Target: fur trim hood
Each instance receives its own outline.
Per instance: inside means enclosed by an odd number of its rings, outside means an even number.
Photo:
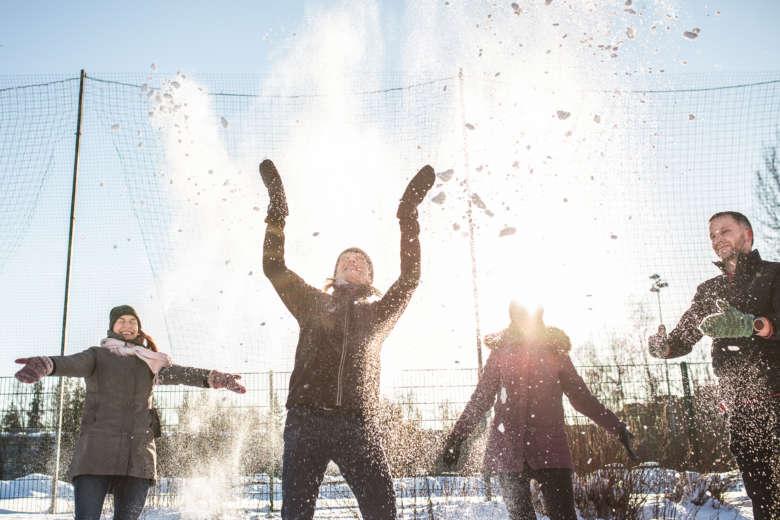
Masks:
[[[545,326],[540,333],[535,332],[530,334],[513,330],[508,328],[500,332],[485,336],[484,342],[487,347],[492,350],[496,350],[502,348],[526,346],[536,346],[548,348],[556,352],[563,354],[568,354],[571,349],[571,341],[565,332],[558,328]]]

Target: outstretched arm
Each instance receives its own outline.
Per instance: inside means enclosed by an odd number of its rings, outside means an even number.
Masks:
[[[694,345],[701,339],[703,335],[699,328],[701,321],[711,311],[705,302],[705,290],[699,285],[690,307],[684,313],[675,328],[667,335],[665,325],[660,325],[657,333],[648,339],[649,353],[655,357],[662,358],[672,358],[684,356],[691,352]]]
[[[75,354],[64,356],[40,356],[29,358],[20,358],[14,362],[25,365],[14,375],[18,380],[25,383],[33,383],[48,375],[76,377],[87,377],[91,375],[95,368],[95,354],[91,348]]]
[[[563,363],[559,373],[562,389],[575,409],[588,417],[600,426],[617,437],[626,450],[630,458],[634,460],[640,460],[633,447],[633,435],[622,421],[611,411],[604,406],[590,391],[582,378],[577,372],[568,354],[560,354],[563,358]]]
[[[478,383],[470,399],[448,437],[448,442],[460,443],[464,441],[473,431],[494,403],[500,386],[500,375],[498,363],[498,355],[495,351],[488,358]]]
[[[242,377],[240,375],[220,372],[215,370],[211,370],[177,365],[171,365],[160,370],[157,377],[157,383],[164,385],[174,385],[179,384],[204,388],[212,388],[216,389],[223,388],[230,390],[237,393],[246,393],[246,388],[237,381]]]
[[[401,198],[397,212],[401,232],[400,255],[400,275],[378,304],[380,310],[379,315],[385,318],[394,315],[398,315],[407,305],[413,292],[419,283],[421,256],[419,237],[420,232],[417,208],[433,185],[435,181],[435,174],[431,166],[425,165],[410,182]]]
[[[625,425],[593,395],[582,378],[577,372],[568,354],[558,354],[563,358],[559,374],[562,389],[575,409],[611,433],[618,435],[621,430],[625,429]]]
[[[320,291],[305,283],[303,279],[287,267],[285,261],[285,238],[284,233],[285,219],[288,214],[288,210],[282,182],[278,172],[272,161],[264,160],[260,165],[260,173],[269,195],[269,204],[266,219],[266,229],[263,246],[263,272],[272,284],[287,308],[297,318],[302,314],[307,304]]]

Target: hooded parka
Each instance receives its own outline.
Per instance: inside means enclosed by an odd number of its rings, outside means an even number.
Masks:
[[[559,468],[574,469],[566,436],[562,398],[565,393],[574,408],[614,435],[626,426],[594,397],[574,367],[568,353],[570,346],[569,338],[558,328],[546,328],[543,332],[534,336],[515,335],[505,332],[496,338],[476,389],[450,434],[451,438],[463,440],[467,438],[494,403],[494,418],[490,427],[484,462],[486,469],[495,473],[523,473],[525,463],[532,469]]]

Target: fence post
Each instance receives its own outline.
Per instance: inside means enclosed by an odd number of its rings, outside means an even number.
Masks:
[[[275,446],[274,415],[274,392],[273,371],[269,370],[269,382],[268,403],[269,405],[268,418],[269,446],[270,457],[271,461],[269,479],[269,512],[274,512],[274,480],[276,472]]]
[[[701,460],[701,448],[697,432],[695,426],[695,418],[689,372],[688,367],[686,362],[680,362],[680,368],[681,372],[684,398],[684,402],[686,414],[687,433],[692,450],[693,462],[697,467]]]
[[[477,370],[478,381],[482,374],[483,362],[481,339],[481,330],[479,300],[479,289],[477,281],[477,267],[476,246],[475,227],[473,215],[473,206],[470,189],[469,178],[470,169],[466,125],[463,69],[461,68],[458,73],[459,85],[459,102],[461,113],[461,129],[463,137],[464,175],[464,183],[467,194],[467,203],[466,214],[469,232],[469,247],[471,262],[471,268],[472,290],[474,306],[476,346],[477,356]],[[491,473],[487,469],[484,475],[486,487],[486,497],[488,501],[492,500]],[[487,426],[487,419],[483,418],[483,426]]]
[[[64,355],[66,350],[68,317],[69,290],[74,231],[78,172],[83,109],[83,98],[86,73],[82,68],[80,72],[80,78],[74,158],[72,181],[68,243],[66,259],[66,266],[61,335],[61,346],[60,355]],[[56,513],[57,487],[60,470],[61,446],[64,396],[64,387],[62,378],[60,378],[58,385],[57,421],[55,455],[55,465],[52,477],[50,512],[52,514]]]

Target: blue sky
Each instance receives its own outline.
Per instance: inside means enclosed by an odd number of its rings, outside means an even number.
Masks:
[[[282,52],[297,35],[305,16],[315,17],[325,9],[345,2],[242,0],[216,3],[209,1],[157,1],[143,0],[131,3],[111,1],[80,1],[2,0],[0,21],[0,70],[7,74],[77,72],[81,67],[94,72],[134,72],[147,70],[151,63],[157,63],[163,71],[186,70],[192,72],[265,72],[272,54]],[[716,1],[687,0],[683,2],[665,2],[676,8],[684,27],[687,23],[702,28],[701,36],[683,52],[689,64],[677,68],[694,72],[717,70],[736,71],[774,70],[780,67],[780,33],[776,26],[780,16],[780,3],[770,0],[728,0]],[[397,59],[393,51],[404,29],[401,25],[403,1],[381,1],[379,5],[388,65],[392,68]],[[486,10],[509,10],[509,2],[484,2]],[[634,6],[656,3],[636,0]],[[674,70],[676,64],[668,63],[667,70]],[[675,32],[674,44],[681,43]]]
[[[381,73],[409,68],[416,72],[439,68],[450,76],[456,66],[466,63],[473,72],[475,91],[469,93],[470,121],[477,124],[478,130],[470,133],[473,167],[481,160],[496,163],[501,161],[508,167],[516,158],[513,142],[501,139],[501,125],[495,122],[492,135],[490,120],[518,126],[518,134],[528,133],[527,142],[533,141],[534,151],[550,147],[550,155],[566,157],[566,140],[560,131],[560,122],[556,119],[550,122],[549,103],[557,104],[573,86],[564,73],[562,82],[544,84],[548,69],[593,65],[594,70],[632,70],[643,67],[675,73],[718,73],[717,82],[740,83],[745,78],[756,78],[747,72],[764,71],[780,71],[780,33],[775,26],[780,17],[780,3],[770,1],[674,2],[633,0],[632,6],[638,11],[652,12],[652,20],[633,18],[623,12],[623,2],[593,2],[617,6],[618,17],[596,20],[624,40],[618,58],[604,65],[603,53],[592,62],[582,58],[584,46],[573,44],[574,36],[565,40],[567,47],[557,47],[562,37],[549,22],[555,22],[554,13],[566,13],[566,8],[545,10],[543,0],[518,2],[521,6],[535,5],[526,9],[524,21],[540,19],[538,27],[526,27],[520,32],[509,3],[471,2],[458,16],[446,14],[459,2],[403,2],[380,1],[370,2],[231,2],[219,4],[212,2],[136,2],[129,8],[117,2],[21,2],[4,0],[0,14],[0,71],[5,75],[64,74],[75,77],[81,67],[99,77],[101,73],[126,72],[135,74],[133,82],[142,83],[154,62],[158,72],[215,73],[274,73],[282,70],[303,78],[300,83],[292,82],[293,88],[306,88],[306,82],[325,78],[320,88],[342,88],[339,80],[350,67]],[[76,253],[90,258],[75,266],[74,312],[79,318],[74,320],[71,330],[73,350],[95,341],[96,335],[102,333],[108,309],[112,304],[132,303],[141,309],[147,325],[161,337],[167,327],[159,313],[161,296],[149,288],[153,286],[145,270],[146,260],[141,249],[124,244],[141,244],[142,238],[132,219],[129,230],[121,230],[121,240],[116,240],[107,230],[112,220],[124,217],[121,199],[130,196],[125,187],[127,172],[119,172],[110,142],[115,138],[137,154],[138,165],[144,166],[145,153],[152,148],[152,142],[139,149],[137,135],[152,133],[147,121],[137,129],[123,122],[118,133],[111,130],[111,124],[120,122],[118,118],[99,122],[108,126],[100,127],[95,124],[89,129],[97,138],[86,144],[88,152],[82,160],[81,214],[84,225]],[[644,298],[652,296],[646,290],[646,276],[657,267],[671,282],[665,315],[676,317],[687,302],[693,287],[708,270],[709,250],[700,223],[706,214],[715,210],[711,205],[732,205],[750,198],[750,184],[740,186],[734,199],[715,184],[711,197],[697,197],[696,192],[679,194],[682,176],[668,177],[656,182],[652,177],[634,185],[647,191],[629,193],[623,206],[608,188],[589,188],[593,201],[583,201],[574,216],[597,214],[603,201],[615,204],[607,217],[631,216],[634,201],[644,204],[646,218],[660,210],[684,207],[690,220],[675,222],[677,234],[669,240],[663,234],[669,230],[653,230],[654,235],[628,237],[630,226],[625,224],[625,231],[618,229],[605,217],[600,225],[613,227],[599,231],[611,256],[646,257],[640,268],[636,258],[626,262],[634,272],[624,274],[638,285],[637,294]],[[14,345],[14,352],[3,351],[0,360],[12,359],[18,349],[23,354],[39,353],[43,342],[47,353],[55,353],[58,347],[61,289],[55,286],[62,279],[60,258],[64,258],[61,229],[53,230],[51,223],[66,224],[65,205],[60,204],[56,214],[39,211],[37,218],[44,233],[30,237],[24,245],[27,257],[16,258],[14,270],[0,274],[13,284],[12,292],[18,293],[0,308],[0,328],[6,331],[4,345]],[[451,206],[431,206],[425,228],[430,235],[424,260],[432,263],[424,267],[426,288],[422,289],[396,332],[388,341],[393,343],[394,366],[408,368],[407,362],[419,338],[418,327],[427,329],[426,318],[431,315],[450,316],[450,321],[469,322],[468,308],[439,308],[441,294],[449,294],[442,306],[457,301],[447,284],[451,281],[442,266],[452,262],[444,248],[461,236],[450,235],[458,194],[452,182],[450,190]],[[648,152],[647,159],[616,156],[611,159],[616,165],[633,164],[651,171],[659,165],[677,161],[679,168],[705,176],[734,174],[744,180],[753,166],[742,159],[755,156],[755,143],[749,143],[749,130],[736,125],[722,128],[731,142],[735,131],[741,140],[735,151],[712,144],[688,147],[668,157]],[[409,134],[389,137],[382,134],[385,128],[369,128],[383,138],[382,146],[375,148],[394,160],[398,154],[413,164],[404,165],[404,173],[425,162],[433,162],[439,171],[452,166],[445,154],[428,154],[439,135],[434,122],[447,121],[445,112],[437,113],[440,108],[449,109],[439,87],[427,97],[408,100],[416,109],[410,126],[402,126]],[[261,328],[254,322],[245,324],[250,333],[240,332],[224,342],[225,353],[235,349],[235,343],[251,341],[260,343],[284,336],[284,341],[276,340],[282,353],[269,355],[267,348],[245,348],[241,358],[232,358],[229,368],[243,371],[256,370],[270,357],[275,356],[284,361],[291,359],[289,351],[294,342],[293,325],[266,283],[255,275],[250,288],[258,291],[261,302],[268,296],[268,313],[275,320],[285,320],[282,325]],[[338,222],[352,222],[348,217],[338,215],[328,222],[317,222],[317,229],[304,227],[306,220],[323,220],[314,209],[297,219],[291,219],[293,237],[289,245],[296,253],[293,264],[302,267],[309,281],[324,278],[322,266],[331,267],[335,251],[320,251],[321,257],[308,254],[312,244],[310,237],[313,231],[322,232],[321,237]],[[322,128],[308,128],[309,134],[296,130],[298,135],[284,135],[285,130],[297,124],[294,106],[277,121],[282,145],[277,145],[280,156],[285,145],[303,140],[302,145],[326,143],[332,154],[345,149],[355,164],[374,159],[367,150],[354,150],[350,142],[366,136],[359,125],[345,129],[344,135],[321,134]],[[386,236],[394,237],[397,232],[391,218],[376,218],[382,232],[375,234],[374,219],[365,219],[366,229],[345,238],[338,236],[327,247],[341,247],[341,240],[350,240],[343,246],[368,243],[372,251],[388,254],[377,261],[384,283],[390,283],[396,271],[394,251],[385,251]],[[493,79],[496,71],[504,73],[498,80],[514,77],[523,82],[522,74],[534,72],[535,80],[518,85],[508,83],[505,95],[534,100],[545,112],[537,114],[520,113],[513,121],[505,109],[490,104],[496,100],[478,88],[485,72]],[[457,347],[431,355],[426,365],[442,363],[446,366],[472,366],[471,336],[454,328],[450,330],[430,330],[431,340]],[[671,120],[678,114],[663,114],[671,124],[668,129],[680,132],[681,140],[697,138],[706,143],[714,129],[720,129],[717,106],[704,99],[697,115],[702,126],[711,129],[697,134],[685,113],[682,123]],[[486,253],[482,258],[507,256],[506,263],[484,261],[484,277],[500,281],[515,268],[515,258],[522,257],[524,245],[518,237],[511,254],[507,254],[509,239],[487,241],[501,254]],[[509,202],[504,212],[496,208],[506,181],[493,175],[496,187],[484,187],[483,195],[492,191],[493,207],[503,221],[485,225],[485,234],[497,235],[500,225],[507,225],[519,219],[515,202],[523,200],[521,196]],[[327,182],[317,191],[304,179],[298,184],[290,183],[287,190],[293,201],[309,201],[309,207],[315,208],[327,195],[333,195]],[[230,128],[213,125],[226,142],[237,142],[263,134],[239,131],[242,118],[251,130],[257,122],[248,111],[244,114],[232,114]],[[63,144],[64,177],[50,181],[42,200],[54,206],[69,189],[68,167],[71,150],[69,141]],[[488,16],[502,19],[492,27],[523,41],[528,60],[517,65],[515,56],[498,47]],[[554,194],[558,203],[558,192],[569,197],[576,191],[565,182],[547,178],[537,186],[526,185],[527,191],[538,188],[540,209],[546,209]],[[376,189],[379,198],[397,190],[402,181],[395,170],[392,176],[374,186],[361,186],[362,179],[349,172],[339,179],[343,186],[347,185],[356,190]],[[494,287],[494,298],[489,291],[483,291],[491,307],[483,311],[483,318],[492,328],[505,320],[503,292]],[[312,106],[311,123],[325,123],[332,114],[341,114],[344,106],[325,103]],[[600,242],[583,243],[578,246],[548,240],[548,246],[567,254],[602,247]],[[44,307],[47,311],[45,342],[29,333],[35,320],[29,318]],[[585,109],[568,120],[577,135],[582,129],[595,134],[590,126],[592,117],[584,117]],[[602,294],[602,312],[609,313],[608,299],[619,303],[630,291],[621,287],[612,287],[613,292],[626,294]],[[553,227],[541,231],[557,238],[572,230],[563,216]],[[246,257],[256,264],[244,270],[257,269],[257,232],[244,241],[250,250]],[[679,269],[676,246],[685,243],[684,255],[702,260]],[[628,143],[631,137],[645,145],[643,130],[637,127],[617,136]],[[224,265],[213,273],[217,287],[227,283]],[[696,40],[684,39],[681,32],[695,27],[702,29]],[[627,23],[632,23],[637,33],[637,38],[629,41],[624,37]],[[546,161],[540,151],[538,157],[522,152],[519,161]],[[392,196],[380,203],[387,206],[379,215],[393,215]],[[361,214],[373,214],[372,199],[358,208]],[[430,140],[431,147],[412,146],[401,152],[401,147],[418,141]],[[599,322],[583,312],[579,325],[586,326]],[[238,86],[255,88],[255,77],[247,77],[245,82],[235,80]],[[395,121],[395,116],[378,112],[384,122]],[[591,287],[582,286],[579,299],[592,292]],[[1,373],[9,373],[13,365],[3,362]],[[31,273],[39,283],[34,285],[23,278]],[[632,151],[627,145],[617,153],[630,155]],[[298,171],[315,172],[320,165],[311,166]],[[354,42],[365,47],[365,52],[355,52]],[[118,199],[106,202],[103,198],[108,192]],[[614,232],[621,238],[617,243],[608,238]],[[165,150],[173,155],[178,147],[169,145]],[[431,13],[431,20],[420,17],[419,12]],[[466,301],[471,295],[464,289],[461,300]],[[481,47],[485,48],[485,58],[477,57]],[[329,77],[332,59],[335,82]],[[580,99],[571,92],[574,108]],[[438,23],[439,19],[454,21],[460,24]],[[582,232],[583,239],[592,240],[591,234]],[[260,316],[256,321],[271,321],[270,317]],[[193,236],[193,243],[209,237]],[[354,31],[348,26],[353,23],[362,27]],[[425,37],[415,37],[415,31],[423,31]],[[487,58],[492,51],[496,57],[492,63]],[[578,151],[589,151],[590,147],[583,144]],[[300,135],[314,136],[307,143]],[[479,136],[480,128],[485,128],[483,141]],[[660,24],[653,34],[650,24]],[[246,158],[230,156],[239,163]],[[366,9],[356,8],[354,4],[365,4]],[[593,33],[605,34],[602,26]],[[638,105],[628,110],[640,111],[642,106]],[[461,140],[460,124],[455,134]],[[113,167],[115,171],[103,171],[105,166]],[[266,332],[259,340],[257,330]],[[307,155],[294,150],[290,155]],[[208,120],[204,128],[213,131]],[[615,101],[613,108],[620,109],[620,103]],[[685,85],[678,75],[677,85]],[[441,102],[441,108],[428,102]],[[590,223],[588,219],[579,223],[585,226]],[[567,2],[555,0],[553,6]],[[656,190],[660,184],[668,191]],[[674,13],[666,22],[666,13]],[[528,120],[517,123],[525,115]],[[435,242],[440,249],[433,252]],[[616,166],[615,173],[624,173]],[[425,9],[434,3],[435,9]],[[47,271],[47,265],[57,266]],[[576,303],[582,307],[591,303]],[[554,52],[546,54],[549,46]],[[262,135],[257,142],[264,143]]]

